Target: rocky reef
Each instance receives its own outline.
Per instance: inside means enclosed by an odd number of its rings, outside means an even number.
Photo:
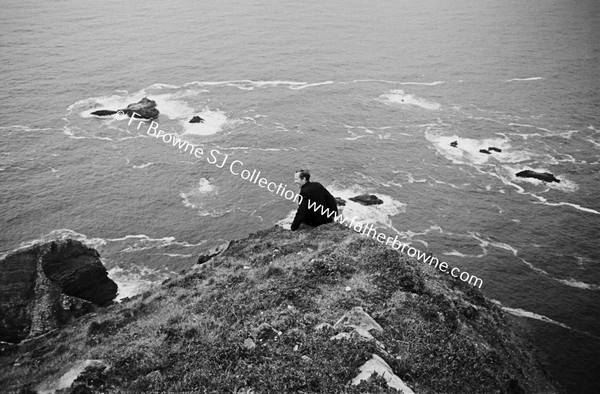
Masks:
[[[560,180],[555,177],[552,173],[544,172],[545,173],[538,172],[531,170],[525,170],[517,173],[516,174],[517,177],[530,178],[538,179],[547,182],[555,182],[560,183]]]
[[[28,337],[39,335],[68,323],[72,319],[111,303],[117,292],[117,285],[108,278],[106,270],[100,261],[98,252],[74,240],[57,240],[18,249],[0,257],[0,341],[9,342],[18,342]]]
[[[308,393],[556,393],[556,389],[538,365],[529,344],[516,335],[503,312],[476,289],[334,222],[314,228],[292,232],[276,226],[253,234],[206,255],[190,270],[122,303],[82,316],[67,327],[0,353],[0,387],[24,393],[58,386],[66,393],[99,392]],[[65,363],[75,361],[76,378],[69,387],[56,384],[75,372],[65,370]]]
[[[158,117],[159,113],[156,102],[145,97],[138,102],[129,104],[126,108],[117,110],[98,110],[91,113],[91,115],[100,116],[108,116],[113,115],[120,111],[122,111],[126,116],[132,117],[133,113],[136,113],[136,117],[147,119],[154,119]]]

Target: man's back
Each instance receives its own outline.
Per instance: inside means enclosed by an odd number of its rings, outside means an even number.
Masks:
[[[306,182],[302,187],[300,193],[302,200],[299,207],[293,222],[291,226],[291,230],[296,230],[302,222],[312,226],[317,226],[326,223],[332,222],[337,212],[337,204],[335,199],[327,189],[317,182]]]

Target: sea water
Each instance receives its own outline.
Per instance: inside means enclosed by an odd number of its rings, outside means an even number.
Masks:
[[[119,109],[146,96],[158,103],[160,129],[207,151],[214,149],[292,191],[294,170],[306,168],[335,195],[346,199],[362,192],[379,196],[385,204],[367,207],[348,202],[345,213],[431,253],[483,280],[482,292],[528,324],[533,340],[551,371],[572,393],[598,390],[600,343],[600,186],[600,75],[599,4],[595,0],[569,1],[337,1],[202,1],[124,3],[111,0],[95,4],[67,0],[58,2],[3,2],[0,15],[2,88],[0,92],[0,254],[38,240],[70,236],[98,249],[112,278],[120,285],[119,298],[134,294],[194,264],[198,254],[220,243],[290,220],[297,206],[289,200],[186,153],[126,121],[89,115],[96,109]],[[553,173],[562,182],[553,184],[514,175],[524,169]],[[205,123],[187,123],[197,114]],[[502,152],[479,153],[493,146]]]

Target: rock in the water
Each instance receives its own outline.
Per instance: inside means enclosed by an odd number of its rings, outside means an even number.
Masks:
[[[343,199],[339,197],[335,197],[336,202],[338,206],[344,206],[346,205],[346,201]]]
[[[547,182],[560,182],[560,180],[556,178],[553,174],[549,173],[540,173],[535,171],[529,170],[525,170],[516,174],[517,177],[532,178],[538,179]]]
[[[156,106],[156,102],[145,97],[136,103],[129,104],[126,108],[117,110],[100,110],[92,112],[91,115],[100,116],[108,116],[113,115],[120,111],[130,117],[132,116],[135,111],[136,115],[136,118],[153,119],[158,118],[159,112]]]
[[[351,382],[352,385],[357,385],[361,382],[370,378],[373,373],[376,373],[384,378],[389,386],[398,390],[403,394],[415,394],[393,371],[389,365],[380,357],[373,353],[373,357],[360,367],[360,372]]]
[[[383,328],[359,306],[354,308],[342,316],[334,325],[334,329],[340,330],[344,327],[359,327],[367,331],[374,329],[377,331],[383,332]]]
[[[204,123],[204,119],[198,116],[194,116],[189,122],[190,123]]]
[[[480,149],[479,152],[481,153],[490,154],[492,153],[487,150],[485,149]]]
[[[0,258],[0,341],[18,342],[28,337],[41,334],[65,324],[73,318],[94,310],[96,306],[104,306],[110,304],[117,294],[117,285],[109,278],[96,250],[88,247],[78,241],[67,239],[47,242],[17,249]]]
[[[457,147],[457,143],[458,145],[457,141],[454,141],[450,143],[450,146],[455,147]]]
[[[498,148],[494,147],[488,147],[488,151],[502,152],[502,150]]]
[[[99,111],[92,112],[91,115],[100,116],[108,116],[113,115],[117,113],[117,111],[109,110],[97,110]]]
[[[383,201],[376,196],[377,195],[373,195],[363,194],[365,195],[361,195],[350,198],[351,201],[357,202],[363,205],[374,205],[383,204]]]
[[[128,105],[126,109],[121,109],[125,114],[131,117],[134,112],[136,113],[136,117],[138,118],[153,119],[158,117],[159,113],[158,109],[156,107],[156,102],[145,97],[137,103],[133,103]]]

